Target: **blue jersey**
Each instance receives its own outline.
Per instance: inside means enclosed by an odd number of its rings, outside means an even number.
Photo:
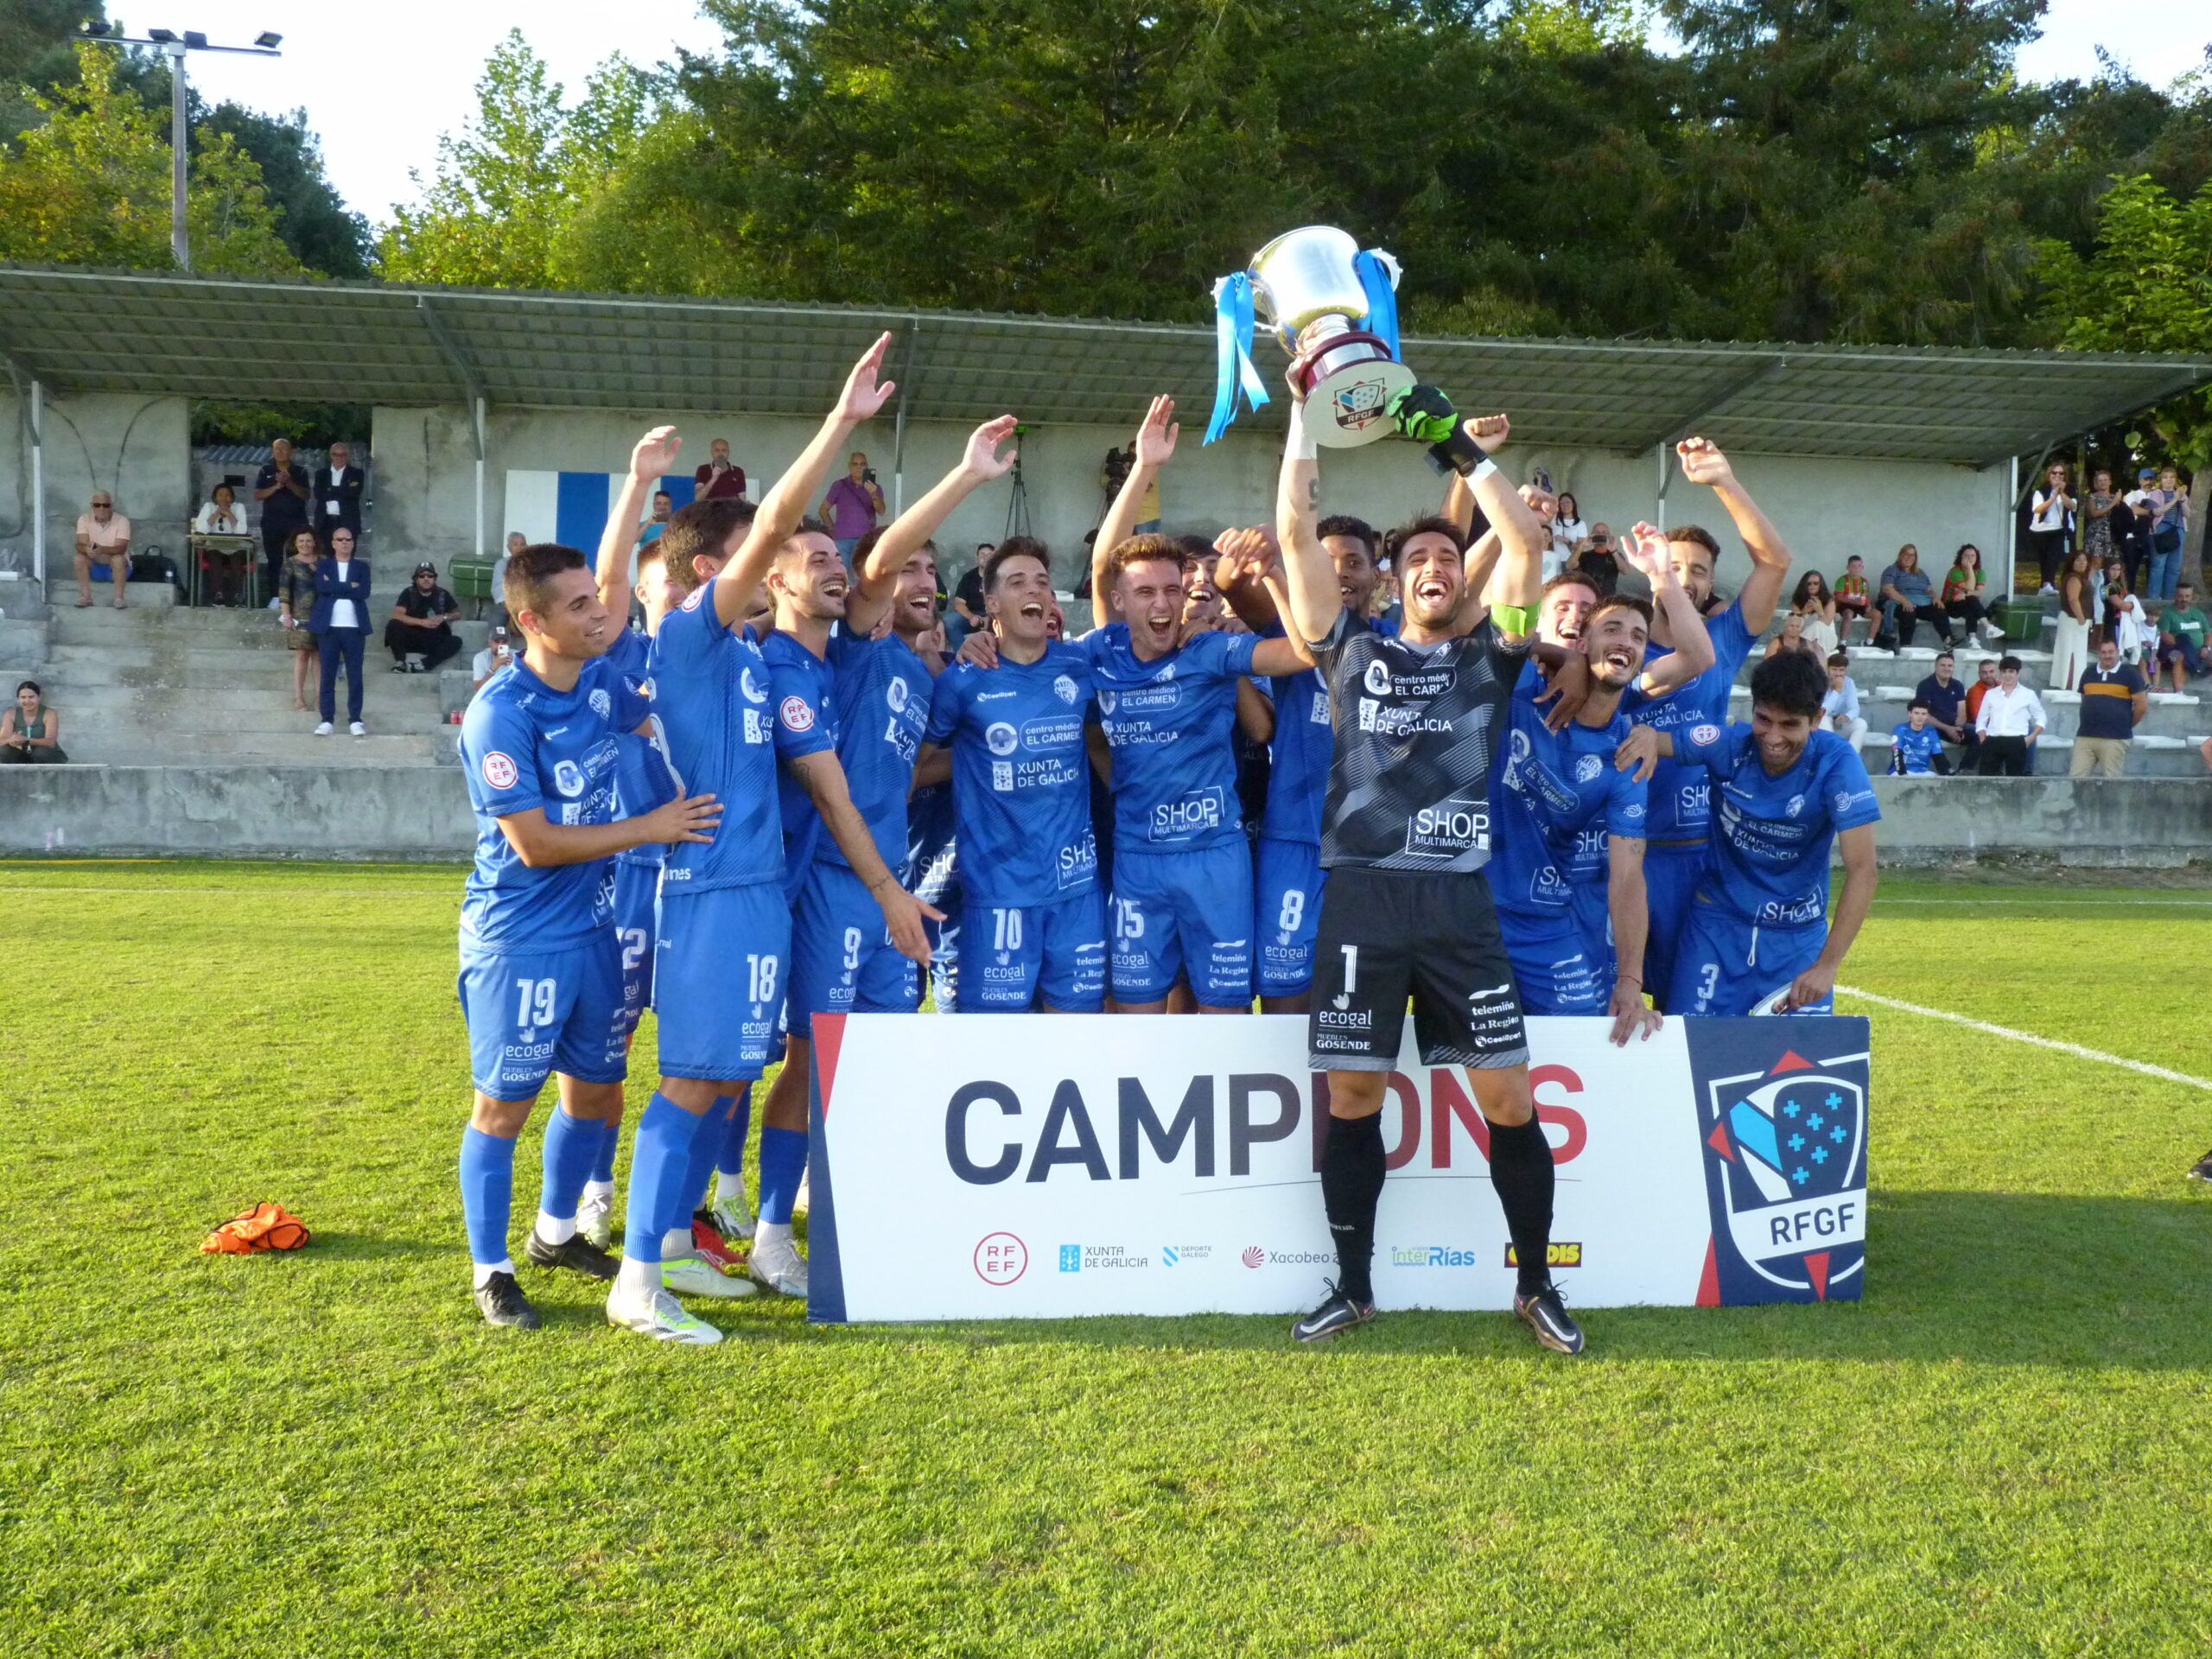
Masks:
[[[839,755],[855,804],[887,868],[899,870],[909,850],[909,804],[916,761],[928,724],[932,679],[925,662],[904,641],[893,636],[878,640],[841,632],[830,641],[830,660],[835,672]],[[849,863],[832,837],[823,836],[815,851],[818,861],[839,866]]]
[[[1675,692],[1654,701],[1632,685],[1624,696],[1622,709],[1637,723],[1675,734],[1677,757],[1661,760],[1649,785],[1649,838],[1656,842],[1704,840],[1711,823],[1710,780],[1704,768],[1680,758],[1680,732],[1692,726],[1727,723],[1730,690],[1750,654],[1755,638],[1745,622],[1740,598],[1706,625],[1717,657],[1714,665]],[[1671,652],[1654,645],[1645,664],[1647,672]]]
[[[1260,829],[1262,838],[1319,846],[1333,748],[1332,711],[1326,679],[1318,670],[1308,669],[1293,676],[1273,677],[1268,686],[1275,713],[1274,734],[1270,742],[1268,794]],[[1377,620],[1370,625],[1379,635],[1396,632],[1394,616]],[[1280,626],[1269,630],[1267,638],[1283,637]]]
[[[1934,759],[1941,753],[1943,740],[1941,733],[1931,725],[1916,733],[1908,721],[1895,727],[1892,733],[1892,747],[1898,755],[1901,772],[1910,776],[1932,773]]]
[[[1090,892],[1096,883],[1097,852],[1090,812],[1090,769],[1084,740],[1085,714],[1093,698],[1093,683],[1088,654],[1074,645],[1055,643],[1035,664],[1020,664],[1003,657],[991,671],[956,663],[935,681],[927,739],[952,747],[956,820],[964,899],[969,905],[1007,907],[1048,904]]]
[[[1815,730],[1796,760],[1778,777],[1766,772],[1749,725],[1701,724],[1675,734],[1676,752],[1706,770],[1714,785],[1713,848],[1697,891],[1700,897],[1741,922],[1764,928],[1824,925],[1828,899],[1830,854],[1835,832],[1875,823],[1881,816],[1871,780],[1852,745],[1834,733]]]
[[[837,751],[836,672],[826,658],[819,658],[790,634],[776,632],[760,648],[768,667],[774,710],[774,748],[779,763],[778,786],[786,895],[795,899],[816,855],[818,843],[829,841],[811,795],[789,763],[814,755]]]
[[[1199,849],[1242,836],[1233,739],[1236,681],[1249,675],[1260,641],[1252,634],[1205,632],[1168,655],[1145,664],[1135,656],[1127,624],[1115,623],[1085,636],[1078,644],[1092,663],[1102,725],[1113,751],[1114,837],[1121,851]]]
[[[1613,758],[1631,726],[1624,714],[1601,728],[1573,723],[1556,734],[1547,729],[1536,698],[1543,679],[1533,663],[1525,669],[1509,705],[1507,734],[1491,800],[1500,821],[1488,875],[1498,906],[1516,911],[1566,911],[1577,887],[1605,887],[1610,875],[1609,836],[1643,837],[1647,816],[1647,785],[1634,781],[1633,769],[1616,769]]]
[[[677,797],[678,783],[657,746],[644,739],[632,739],[624,742],[617,785],[620,817],[641,817]],[[637,629],[624,628],[604,656],[649,700],[651,696],[650,637]],[[658,868],[664,862],[668,847],[663,843],[652,842],[626,849],[616,856],[619,863]]]
[[[556,692],[518,659],[493,677],[472,702],[462,722],[461,748],[477,831],[474,865],[467,883],[461,922],[463,954],[560,951],[589,944],[612,926],[613,859],[534,868],[524,864],[499,825],[498,818],[542,808],[550,824],[603,824],[617,820],[616,779],[620,747],[617,738],[644,721],[648,704],[616,666],[603,657],[585,664],[575,689]]]
[[[666,617],[650,649],[653,704],[665,733],[669,753],[688,793],[714,794],[724,814],[711,842],[677,844],[670,849],[663,890],[677,893],[781,880],[784,872],[768,671],[750,628],[732,629],[721,622],[709,582]]]

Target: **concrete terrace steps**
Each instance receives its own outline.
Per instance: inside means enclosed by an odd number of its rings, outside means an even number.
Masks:
[[[2207,779],[2207,766],[2198,750],[2206,735],[2201,733],[2180,736],[2143,736],[2139,730],[2126,763],[2126,778]],[[2072,735],[2047,735],[2036,745],[2032,757],[2033,775],[2040,778],[2068,776],[2075,741]],[[1870,731],[1859,744],[1861,757],[1870,773],[1881,777],[1889,765],[1889,737],[1887,732]],[[1946,749],[1955,762],[1956,751]]]

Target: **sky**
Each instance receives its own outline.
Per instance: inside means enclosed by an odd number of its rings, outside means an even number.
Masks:
[[[109,10],[139,33],[150,25],[204,31],[214,44],[244,44],[271,27],[284,35],[279,60],[194,54],[189,73],[206,98],[280,112],[303,105],[321,139],[327,173],[348,204],[378,224],[388,219],[394,206],[415,197],[409,170],[433,171],[440,133],[458,128],[474,110],[474,86],[489,54],[510,28],[518,26],[573,98],[593,67],[616,51],[647,67],[672,59],[679,48],[705,53],[719,47],[720,32],[699,18],[695,0],[626,0],[616,9],[566,0],[385,0],[365,10],[325,6],[305,13],[264,0],[111,0]],[[2161,86],[2200,64],[2212,25],[2199,23],[2191,40],[2178,29],[2186,15],[2202,16],[2192,0],[2050,0],[2043,37],[2021,53],[2022,73],[2031,80],[2093,78],[2100,44],[2142,79]],[[610,31],[608,17],[619,16],[625,28]]]

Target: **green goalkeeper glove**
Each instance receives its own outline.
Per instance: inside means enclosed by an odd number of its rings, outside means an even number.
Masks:
[[[1459,419],[1450,399],[1440,388],[1427,385],[1416,385],[1394,394],[1385,406],[1385,412],[1401,435],[1430,446],[1448,441],[1459,429]]]

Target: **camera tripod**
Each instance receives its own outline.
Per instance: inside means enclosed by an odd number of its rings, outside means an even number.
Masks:
[[[1021,458],[1020,442],[1024,428],[1017,427],[1014,436],[1014,447],[1009,478],[1011,486],[1006,523],[1001,541],[1017,536],[1028,537],[1033,535],[1028,499]]]

